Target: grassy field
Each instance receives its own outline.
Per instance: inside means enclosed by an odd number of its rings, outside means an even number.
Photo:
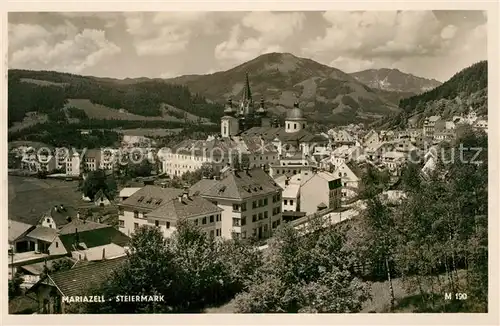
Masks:
[[[45,114],[38,114],[37,116],[31,117],[26,117],[20,122],[15,122],[8,130],[8,132],[16,132],[21,130],[35,125],[40,123],[44,123],[48,121],[47,115]]]
[[[163,115],[156,117],[149,117],[138,115],[96,104],[91,103],[91,101],[86,99],[69,99],[66,107],[75,107],[85,111],[89,118],[107,120],[105,119],[124,120],[151,121],[161,121],[184,122],[184,119],[180,119],[176,117],[172,116],[167,113],[167,109],[180,113],[185,111],[169,106],[163,109]],[[186,113],[186,119],[190,121],[198,121],[199,117],[190,113]],[[201,118],[204,123],[209,121],[205,118]]]
[[[180,128],[173,129],[151,128],[137,128],[135,129],[115,129],[114,131],[118,132],[125,135],[135,136],[158,137],[163,137],[181,132],[183,130]]]
[[[47,211],[55,205],[63,204],[67,206],[77,206],[84,203],[81,199],[81,194],[77,189],[78,181],[65,181],[49,179],[39,179],[31,177],[8,176],[8,212],[9,218],[29,218],[38,217]]]

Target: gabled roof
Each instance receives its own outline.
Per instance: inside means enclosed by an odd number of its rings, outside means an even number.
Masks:
[[[75,267],[71,269],[54,273],[41,280],[36,284],[47,283],[57,288],[63,296],[81,296],[86,295],[88,291],[104,282],[112,273],[114,271],[122,267],[126,263],[127,259],[126,257],[119,258],[90,263]],[[36,290],[36,285],[29,291],[30,292]]]
[[[268,194],[272,192],[281,191],[281,189],[275,182],[266,172],[259,168],[255,168],[247,171],[234,171],[228,174],[221,180],[207,190],[200,192],[201,196],[215,198],[227,198],[239,200],[261,195]]]
[[[48,216],[49,216],[53,219],[57,226],[58,227],[60,227],[66,224],[67,224],[78,216],[78,210],[73,207],[64,206],[64,204],[62,209],[61,210],[60,205],[58,205],[57,208],[55,207],[50,208],[39,220],[39,221]]]
[[[177,221],[179,220],[202,215],[217,214],[223,211],[223,210],[209,201],[199,196],[186,196],[186,198],[181,197],[171,200],[163,205],[159,208],[151,212],[146,215],[148,218],[151,217],[172,221]]]
[[[157,186],[147,185],[122,202],[119,206],[127,206],[136,209],[151,211],[156,209],[166,202],[176,197],[182,193],[182,189],[170,188],[164,188]]]
[[[201,193],[206,191],[215,185],[218,181],[213,179],[202,179],[196,183],[189,188],[189,192],[193,195],[197,193]]]

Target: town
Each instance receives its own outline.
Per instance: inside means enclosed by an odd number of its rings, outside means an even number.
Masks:
[[[119,176],[122,168],[131,162],[150,165],[149,175],[131,180],[134,186],[121,187],[114,193],[97,179],[93,183],[104,186],[82,194],[81,205],[69,206],[62,195],[59,205],[46,205],[46,213],[26,219],[17,217],[9,219],[10,277],[19,272],[24,282],[20,285],[38,294],[44,290],[43,307],[49,312],[60,312],[63,307],[52,298],[71,295],[57,292],[69,286],[69,274],[82,272],[88,265],[79,266],[80,262],[101,262],[89,266],[97,275],[116,265],[127,254],[129,240],[137,229],[145,225],[157,227],[165,237],[171,237],[180,221],[188,220],[212,238],[250,240],[264,251],[267,241],[281,224],[287,222],[299,229],[314,219],[326,219],[335,224],[359,215],[364,208],[359,197],[363,176],[369,168],[388,175],[391,185],[398,185],[403,169],[409,162],[421,165],[419,174],[424,180],[431,175],[436,165],[440,146],[454,140],[463,128],[469,127],[487,132],[487,119],[478,116],[473,109],[448,121],[436,116],[427,117],[420,126],[413,124],[406,130],[367,130],[361,125],[353,124],[329,130],[325,133],[314,134],[307,130],[307,121],[298,103],[288,110],[283,127],[267,116],[263,98],[256,106],[251,95],[251,86],[247,75],[244,95],[236,104],[229,98],[220,124],[221,132],[204,140],[186,139],[173,148],[156,148],[154,142],[146,137],[123,136],[121,148],[67,149],[40,149],[24,146],[13,148],[10,153],[20,165],[9,172],[26,176],[58,179],[62,182],[81,179],[85,183],[99,172],[105,177]],[[44,268],[63,263],[75,265],[60,279],[52,275],[50,284],[44,283]],[[396,202],[406,195],[400,190],[386,190],[381,194],[385,200]],[[182,176],[198,174],[198,179],[190,184]],[[116,216],[103,219],[104,213],[114,209]],[[46,292],[46,286],[59,290]],[[71,294],[80,289],[72,287]]]
[[[491,313],[491,263],[489,221],[489,137],[494,129],[488,114],[488,47],[486,11],[475,10],[309,11],[191,12],[9,12],[7,93],[8,245],[7,251],[9,315],[180,314],[328,314]]]

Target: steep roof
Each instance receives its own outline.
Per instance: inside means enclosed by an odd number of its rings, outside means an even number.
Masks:
[[[176,197],[182,193],[182,189],[170,188],[164,188],[157,186],[147,185],[122,202],[119,206],[126,206],[131,207],[136,209],[140,209],[150,211],[154,210],[158,208],[164,203]]]
[[[115,259],[100,261],[79,266],[77,266],[69,270],[62,271],[51,274],[38,283],[46,282],[50,285],[54,286],[65,296],[79,296],[86,295],[88,290],[92,290],[92,288],[101,284],[102,284],[111,273],[126,264],[127,258],[125,257]]]
[[[176,198],[168,202],[157,209],[147,214],[147,217],[151,217],[174,221],[202,215],[215,214],[222,212],[223,210],[209,201],[199,196],[187,196],[187,198]]]
[[[129,197],[142,188],[140,187],[125,187],[127,188],[123,188],[119,193],[119,197]]]
[[[57,226],[58,227],[60,227],[67,224],[78,216],[78,212],[76,208],[72,207],[64,206],[63,204],[63,209],[60,208],[60,204],[56,207],[53,207],[42,216],[39,220],[40,220],[45,217],[49,216],[53,219]]]
[[[352,162],[345,162],[346,166],[353,172],[356,177],[361,178],[363,174],[363,172],[361,168],[356,164]]]
[[[223,198],[227,198],[239,200],[271,193],[282,190],[266,172],[259,168],[255,168],[247,171],[233,171],[227,174],[226,177],[219,181],[212,187],[199,193],[204,197]]]

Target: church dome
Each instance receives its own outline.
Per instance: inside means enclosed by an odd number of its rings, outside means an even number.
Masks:
[[[286,121],[287,120],[304,120],[304,116],[302,110],[299,108],[298,103],[294,103],[294,108],[287,113]]]

